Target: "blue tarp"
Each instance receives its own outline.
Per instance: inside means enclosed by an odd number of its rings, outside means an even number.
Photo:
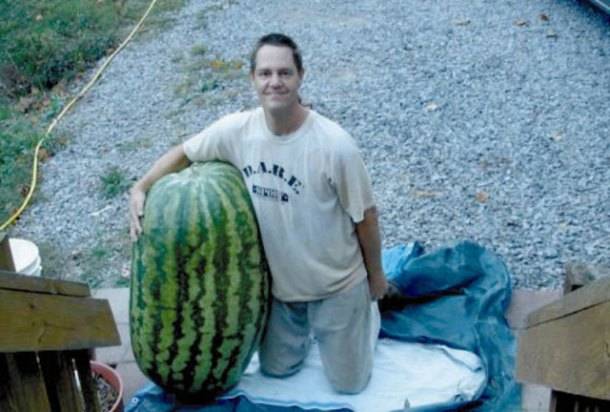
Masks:
[[[384,268],[388,277],[397,285],[403,294],[413,298],[414,302],[399,311],[384,313],[381,335],[399,340],[438,343],[476,353],[482,360],[488,381],[477,401],[468,404],[468,409],[484,412],[520,410],[520,389],[513,377],[516,343],[504,315],[511,299],[511,284],[509,272],[499,256],[472,242],[465,241],[450,247],[442,248],[431,253],[424,253],[423,247],[417,243],[407,247],[397,247],[384,252]],[[463,405],[457,400],[452,404],[409,409],[414,412],[454,410]]]
[[[520,404],[520,389],[513,378],[515,347],[515,341],[504,315],[510,301],[511,293],[510,275],[505,265],[497,255],[472,242],[467,241],[426,253],[419,243],[396,247],[383,251],[383,263],[387,276],[410,301],[402,309],[383,313],[381,336],[400,340],[427,343],[437,343],[473,352],[481,358],[489,380],[475,402],[457,399],[453,402],[409,409],[413,412],[435,412],[457,410],[473,410],[479,412],[518,411]],[[183,406],[177,407],[173,397],[154,385],[150,385],[140,390],[126,407],[127,412],[163,412],[168,411],[225,412],[302,412],[300,407],[282,407],[254,404],[244,397],[220,401],[213,405]]]

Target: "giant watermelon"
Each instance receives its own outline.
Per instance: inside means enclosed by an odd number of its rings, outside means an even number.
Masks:
[[[179,173],[165,176],[152,187],[147,197],[141,234],[133,249],[130,304],[130,327],[132,348],[139,367],[153,382],[173,393],[209,400],[237,383],[255,350],[263,332],[269,301],[269,276],[256,220],[244,182],[238,170],[227,163],[208,162],[193,165]]]

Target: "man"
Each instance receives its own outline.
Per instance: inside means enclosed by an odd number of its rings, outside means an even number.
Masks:
[[[293,40],[283,34],[268,34],[259,40],[251,56],[250,77],[262,107],[225,116],[181,145],[176,146],[158,160],[131,190],[130,203],[131,236],[135,240],[141,231],[139,219],[142,215],[146,192],[160,176],[186,168],[192,161],[223,160],[230,162],[242,172],[253,203],[272,276],[272,306],[268,324],[259,352],[262,373],[278,377],[288,376],[300,370],[308,352],[312,332],[318,342],[325,373],[335,390],[342,393],[359,393],[367,384],[371,375],[374,347],[379,329],[379,312],[375,301],[385,295],[388,285],[381,266],[381,243],[370,181],[354,141],[340,126],[301,104],[298,92],[304,76],[301,54]]]

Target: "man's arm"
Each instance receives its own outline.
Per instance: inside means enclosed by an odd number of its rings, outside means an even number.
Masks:
[[[179,171],[185,168],[191,163],[185,153],[181,144],[171,148],[171,149],[158,159],[143,177],[134,184],[130,191],[129,208],[130,234],[132,241],[135,241],[141,232],[141,228],[140,219],[143,215],[146,193],[155,182],[167,174]]]
[[[363,255],[368,275],[368,279],[372,298],[376,300],[381,299],[387,291],[388,285],[381,263],[381,244],[377,213],[376,207],[371,207],[365,211],[363,220],[355,225],[360,245]]]

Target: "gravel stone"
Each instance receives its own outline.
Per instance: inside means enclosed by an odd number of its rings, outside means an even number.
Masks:
[[[200,0],[168,15],[174,22],[159,33],[138,38],[119,55],[96,86],[59,125],[56,135],[70,135],[70,145],[43,165],[39,200],[27,210],[10,234],[54,246],[55,260],[43,258],[45,272],[68,279],[96,279],[96,286],[112,286],[129,268],[129,243],[127,231],[127,194],[107,200],[100,189],[100,178],[110,167],[119,167],[131,180],[140,177],[165,150],[201,129],[223,114],[257,105],[247,77],[248,52],[259,36],[276,30],[293,36],[303,49],[306,77],[302,93],[305,101],[313,103],[314,109],[339,122],[358,142],[371,175],[380,211],[385,248],[419,239],[430,249],[469,238],[501,254],[512,274],[513,285],[524,288],[560,287],[564,263],[573,260],[610,265],[610,28],[609,19],[585,3],[565,0],[457,1],[310,1],[294,2],[241,0],[237,2]],[[198,43],[206,46],[205,56],[245,63],[235,80],[216,75],[218,83],[209,82],[210,71],[195,72],[200,90],[183,97],[175,92],[193,72],[185,68],[194,58],[190,50]]]

